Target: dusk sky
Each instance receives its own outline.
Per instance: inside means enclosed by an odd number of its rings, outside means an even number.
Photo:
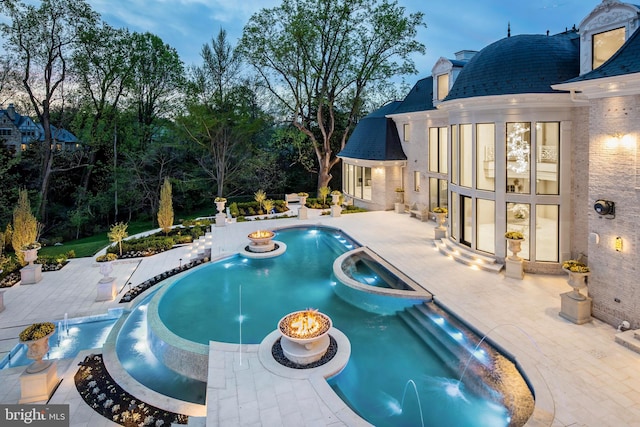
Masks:
[[[577,25],[601,0],[541,0],[535,1],[513,0],[454,0],[444,1],[422,0],[398,0],[399,4],[411,12],[422,11],[428,28],[420,29],[419,40],[427,46],[427,55],[414,57],[421,77],[428,75],[439,57],[453,58],[455,52],[465,49],[478,50],[507,35],[507,23],[511,22],[511,34],[544,34],[547,30],[554,34]],[[199,64],[202,45],[211,41],[222,27],[227,31],[230,41],[234,46],[242,34],[242,29],[252,14],[263,8],[277,6],[281,0],[87,0],[109,25],[125,27],[138,32],[149,31],[161,37],[164,42],[176,48],[185,65]],[[414,78],[409,76],[407,81],[411,82]]]
[[[421,77],[427,75],[439,57],[453,58],[456,51],[467,49],[476,51],[507,35],[507,22],[511,22],[511,34],[544,34],[547,30],[554,34],[577,25],[601,0],[539,0],[535,1],[513,0],[453,0],[445,1],[423,0],[399,0],[399,4],[409,12],[423,11],[427,27],[420,30],[419,40],[427,46],[427,55],[414,57]],[[105,21],[116,27],[125,27],[138,32],[149,31],[161,37],[164,42],[176,48],[185,65],[200,64],[200,50],[203,44],[209,43],[222,27],[227,31],[230,41],[234,46],[242,34],[242,29],[252,14],[263,8],[277,6],[281,0],[87,0]],[[408,76],[409,83],[416,78]]]

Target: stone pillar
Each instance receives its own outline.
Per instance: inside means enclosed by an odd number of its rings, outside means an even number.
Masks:
[[[505,273],[506,277],[522,280],[524,276],[523,263],[522,259],[518,260],[513,260],[509,257],[505,257]]]
[[[25,370],[20,376],[21,393],[21,397],[18,403],[22,404],[36,402],[47,401],[57,385],[59,381],[57,373],[57,361],[54,360],[45,370],[35,373],[29,373]]]
[[[298,210],[298,219],[302,220],[307,219],[308,219],[308,209],[306,206],[302,205]]]
[[[216,223],[216,227],[222,227],[226,225],[226,216],[225,214],[220,212],[221,213],[216,214],[215,219]]]
[[[331,216],[334,217],[340,217],[341,215],[341,210],[342,210],[341,206],[337,205],[332,205],[331,208]]]
[[[575,299],[573,290],[572,291],[561,294],[561,310],[559,313],[560,316],[578,325],[590,322],[592,320],[591,315],[592,299],[583,295],[583,299]]]
[[[42,280],[42,264],[31,264],[24,267],[20,270],[21,276],[21,284],[23,285],[32,284],[36,284]]]

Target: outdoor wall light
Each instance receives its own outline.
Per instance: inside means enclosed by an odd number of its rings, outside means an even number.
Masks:
[[[606,147],[611,149],[621,147],[628,149],[634,148],[635,142],[635,138],[630,134],[626,134],[619,132],[610,135],[606,142]]]
[[[618,252],[622,252],[623,248],[623,241],[621,237],[619,236],[618,235],[615,239],[615,250]]]
[[[596,201],[594,205],[594,209],[598,214],[602,216],[606,216],[611,218],[615,217],[615,203],[611,201],[601,199]]]

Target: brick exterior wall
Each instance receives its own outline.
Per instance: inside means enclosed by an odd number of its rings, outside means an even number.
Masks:
[[[589,112],[589,191],[587,205],[589,232],[599,234],[599,244],[589,243],[589,265],[592,271],[588,285],[589,294],[593,299],[592,315],[616,327],[624,319],[630,322],[632,328],[640,328],[640,288],[639,279],[640,257],[638,253],[640,214],[640,206],[637,177],[638,147],[640,132],[640,96],[633,96],[592,99]],[[616,214],[614,220],[601,217],[593,210],[593,203],[600,198],[615,202]],[[612,137],[616,134],[631,135],[633,142],[626,145]],[[614,246],[616,235],[623,238],[623,251],[617,252]]]

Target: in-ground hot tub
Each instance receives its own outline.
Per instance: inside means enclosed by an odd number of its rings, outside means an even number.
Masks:
[[[367,311],[387,314],[391,314],[403,309],[410,305],[426,301],[432,301],[434,296],[405,274],[400,271],[370,249],[366,247],[361,247],[343,254],[333,262],[333,273],[337,280],[336,291],[342,298]],[[385,298],[383,303],[381,297],[390,297],[396,297],[397,304],[390,304],[389,299]]]

